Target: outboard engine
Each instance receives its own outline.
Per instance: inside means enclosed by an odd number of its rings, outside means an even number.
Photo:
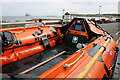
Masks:
[[[14,40],[14,36],[9,32],[0,32],[0,43],[2,43],[2,47],[5,48],[3,47],[8,47],[12,45],[13,45]]]

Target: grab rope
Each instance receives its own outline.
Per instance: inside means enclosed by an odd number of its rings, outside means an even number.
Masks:
[[[8,32],[15,33],[20,33],[25,32],[25,27],[23,30],[19,32],[10,31]]]
[[[18,44],[20,47],[20,43],[16,34],[17,33],[14,33],[16,38],[17,41],[18,39]]]
[[[97,42],[93,42],[94,45],[96,45],[101,41],[101,37]]]
[[[74,64],[84,55],[86,51],[84,50],[83,49],[83,53],[73,62],[72,63],[63,65],[64,69],[65,68],[67,67],[67,68]]]

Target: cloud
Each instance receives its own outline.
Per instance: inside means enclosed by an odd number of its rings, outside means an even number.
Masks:
[[[64,2],[64,0],[2,0],[2,2]]]
[[[101,11],[102,15],[104,13],[117,13],[118,11],[118,6],[117,2],[99,2],[101,3],[95,2],[9,2],[11,3],[7,2],[3,2],[2,6],[2,10],[3,16],[24,16],[25,13],[28,13],[34,16],[39,16],[50,15],[54,15],[61,16],[62,14],[62,10],[65,9],[65,12],[72,12],[84,14],[88,14],[93,13],[95,14],[99,12],[98,9],[99,11],[99,5],[103,6],[101,7]]]
[[[105,0],[107,1],[103,0],[2,0],[2,2],[118,2],[120,0]]]

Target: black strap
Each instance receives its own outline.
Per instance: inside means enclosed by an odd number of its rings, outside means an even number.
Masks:
[[[99,49],[102,47],[104,48],[104,51],[106,51],[106,47],[104,45],[100,47]]]
[[[110,79],[110,72],[107,67],[105,63],[104,66],[104,67],[107,74]]]
[[[43,31],[41,28],[40,28],[37,29],[42,32],[41,33],[42,35]]]
[[[57,32],[56,32],[52,30],[50,30],[53,34],[54,32],[54,37],[57,37]]]
[[[45,48],[46,49],[50,48],[50,44],[48,38],[47,39],[46,35],[42,35],[44,36],[41,36],[41,39]]]
[[[54,29],[58,32],[58,30],[59,29],[55,28]]]

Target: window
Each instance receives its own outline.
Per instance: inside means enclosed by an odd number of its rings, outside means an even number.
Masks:
[[[83,31],[82,30],[82,25],[76,25],[75,30]]]
[[[70,29],[72,30],[83,31],[85,32],[84,26],[83,25],[83,21],[76,21],[71,27]]]

